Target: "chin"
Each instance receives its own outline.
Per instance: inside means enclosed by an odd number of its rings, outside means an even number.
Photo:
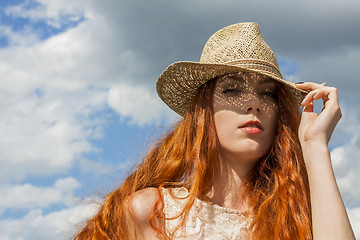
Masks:
[[[241,158],[245,160],[247,159],[249,160],[253,160],[257,161],[264,156],[266,152],[248,152],[250,151],[246,152],[239,153],[239,158]]]
[[[258,144],[259,143],[254,144],[254,141],[252,144],[246,143],[248,144],[242,144],[240,149],[238,146],[233,148],[224,149],[227,153],[227,155],[231,155],[236,158],[245,160],[248,159],[257,160],[267,154],[270,147],[271,146],[266,146]]]
[[[224,157],[225,155],[227,159],[232,160],[230,159],[237,161],[248,161],[255,162],[265,155],[267,152],[267,150],[253,149],[238,149],[234,150],[228,149],[222,149],[223,155]]]

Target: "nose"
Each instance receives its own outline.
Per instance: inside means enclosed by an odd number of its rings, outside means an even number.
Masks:
[[[261,103],[259,99],[256,95],[252,94],[250,95],[252,96],[248,96],[248,100],[244,102],[244,111],[247,113],[256,112],[260,112],[261,108]]]

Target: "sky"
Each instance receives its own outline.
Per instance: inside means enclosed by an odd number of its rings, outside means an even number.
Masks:
[[[262,36],[277,55],[284,78],[294,82],[305,81],[324,82],[338,89],[343,116],[337,127],[329,144],[336,178],[356,236],[360,239],[360,112],[359,104],[360,74],[360,0],[292,0],[254,1],[231,0],[216,1],[210,0],[108,0],[104,1],[86,0],[1,0],[0,6],[0,144],[0,240],[17,239],[69,239],[96,210],[104,195],[120,184],[131,168],[146,151],[154,140],[168,130],[180,117],[173,113],[159,99],[155,90],[156,79],[167,66],[176,61],[198,61],[203,47],[209,37],[219,29],[233,23],[255,21],[260,25]]]

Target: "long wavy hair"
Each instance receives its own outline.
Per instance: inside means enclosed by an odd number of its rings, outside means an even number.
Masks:
[[[120,186],[108,195],[96,215],[89,220],[84,228],[76,235],[74,239],[136,239],[137,235],[134,227],[132,214],[128,210],[127,200],[137,191],[150,187],[157,188],[159,197],[149,221],[162,239],[171,239],[172,235],[167,233],[164,226],[158,224],[158,218],[164,218],[162,213],[163,207],[161,187],[185,187],[189,190],[188,200],[180,216],[182,220],[178,228],[184,226],[186,217],[196,198],[201,197],[211,186],[213,179],[214,167],[218,158],[217,137],[213,116],[212,99],[216,81],[212,80],[202,86],[191,103],[183,119],[174,128],[155,143],[139,165],[134,169]],[[309,187],[306,170],[297,133],[300,119],[300,115],[296,103],[288,89],[281,84],[276,82],[278,98],[278,129],[273,143],[267,154],[257,162],[245,185],[246,198],[250,209],[248,239],[312,239],[312,231]]]

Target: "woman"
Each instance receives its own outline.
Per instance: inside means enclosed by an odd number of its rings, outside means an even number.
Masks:
[[[333,173],[327,143],[341,115],[336,89],[309,82],[294,84],[282,79],[274,53],[261,37],[257,23],[239,23],[224,28],[215,33],[206,43],[199,63],[193,62],[178,62],[171,65],[162,73],[157,82],[157,91],[163,101],[184,118],[176,126],[153,146],[142,162],[115,191],[109,194],[100,210],[77,235],[75,239],[355,239]],[[312,102],[320,99],[324,100],[324,109],[320,115],[313,113]],[[301,119],[298,109],[299,103],[304,107]]]

